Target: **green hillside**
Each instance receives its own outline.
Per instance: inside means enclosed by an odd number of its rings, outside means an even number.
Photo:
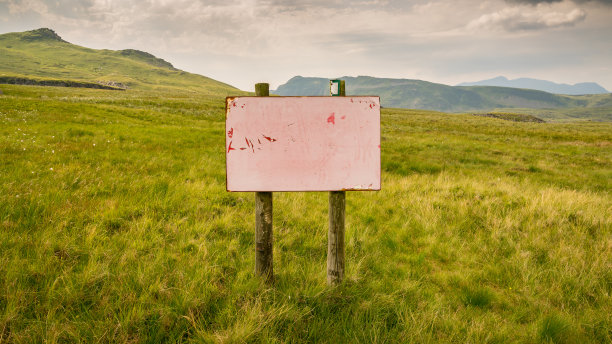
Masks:
[[[170,63],[145,52],[130,49],[117,51],[89,49],[66,42],[52,30],[42,29],[17,33],[0,34],[0,80],[8,80],[14,77],[28,79],[31,83],[57,81],[65,81],[98,84],[121,88],[159,90],[187,90],[210,94],[227,95],[241,93],[237,88],[203,76],[182,71],[174,68]]]
[[[488,111],[498,108],[525,108],[544,109],[594,107],[607,107],[612,121],[612,94],[579,96],[568,96],[551,94],[542,91],[502,87],[482,86],[472,86],[466,87],[450,86],[418,80],[378,78],[363,76],[357,77],[342,77],[346,82],[346,91],[348,95],[380,95],[383,107],[421,109],[452,112]],[[285,84],[278,87],[274,93],[280,95],[328,95],[328,79],[322,78],[309,78],[298,76],[291,79]]]

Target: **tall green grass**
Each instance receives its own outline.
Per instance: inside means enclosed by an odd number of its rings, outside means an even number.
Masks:
[[[518,123],[491,118],[430,112],[384,109],[382,115],[383,189],[379,192],[347,192],[347,270],[345,283],[333,288],[326,287],[327,193],[274,193],[274,217],[276,285],[269,287],[254,275],[254,200],[252,194],[225,192],[223,98],[183,92],[113,91],[3,85],[0,103],[0,343],[49,342],[398,342],[598,343],[612,341],[612,167],[612,123]]]

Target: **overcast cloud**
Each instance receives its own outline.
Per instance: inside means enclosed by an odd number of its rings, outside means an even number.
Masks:
[[[178,68],[208,76],[250,91],[256,82],[270,82],[273,89],[294,75],[329,77],[367,75],[383,77],[412,78],[451,84],[503,75],[511,78],[532,77],[567,83],[594,81],[612,91],[612,46],[609,34],[612,30],[612,0],[547,0],[543,1],[523,0],[440,0],[424,1],[374,0],[352,1],[330,0],[199,0],[71,0],[65,1],[33,0],[0,0],[0,32],[24,31],[41,27],[50,27],[69,42],[93,48],[121,49],[132,48],[147,51],[172,63]]]

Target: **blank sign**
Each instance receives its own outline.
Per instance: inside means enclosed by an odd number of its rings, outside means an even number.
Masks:
[[[226,170],[228,191],[329,191],[352,190],[380,190],[380,97],[364,96],[360,97],[227,97],[226,102]]]

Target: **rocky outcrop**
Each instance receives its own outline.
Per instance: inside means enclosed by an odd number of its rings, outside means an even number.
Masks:
[[[511,121],[518,122],[528,122],[541,123],[545,123],[545,121],[539,118],[532,115],[523,114],[507,113],[494,113],[476,114],[476,113],[472,115],[483,117],[487,117],[494,118]]]
[[[127,89],[130,88],[126,85],[120,82],[112,81],[98,81],[98,84],[106,86],[108,86],[121,89]]]
[[[24,32],[22,39],[28,41],[39,41],[50,40],[54,41],[67,42],[62,39],[54,30],[47,28],[42,28],[38,29]]]
[[[0,76],[0,84],[32,85],[41,86],[73,87],[90,88],[98,89],[119,90],[125,90],[125,88],[121,88],[99,84],[99,83],[88,82],[68,80],[55,80],[33,79],[21,77],[16,77]]]
[[[134,49],[127,49],[119,51],[121,55],[139,60],[144,62],[153,66],[172,69],[175,70],[172,64],[168,62],[149,53],[142,51]]]

